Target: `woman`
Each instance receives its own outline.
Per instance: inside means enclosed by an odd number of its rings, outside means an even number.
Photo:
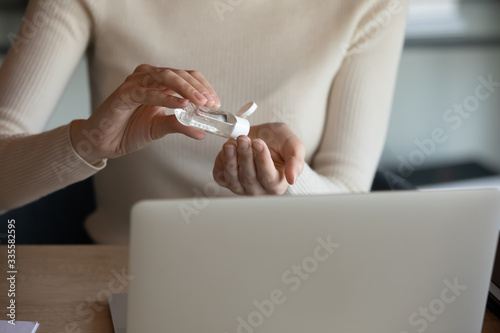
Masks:
[[[93,175],[98,209],[87,219],[86,226],[95,241],[105,243],[126,243],[128,239],[128,216],[131,205],[144,198],[180,198],[184,197],[241,195],[364,192],[369,190],[385,138],[398,62],[403,41],[405,17],[404,0],[335,0],[239,1],[130,1],[62,0],[47,2],[37,0],[30,3],[24,24],[0,71],[0,148],[2,159],[0,167],[0,210],[16,207]],[[179,124],[174,117],[165,115],[164,108],[186,107],[187,103],[219,107],[232,112],[251,99],[260,106],[250,120],[255,125],[248,136],[224,143],[222,139]],[[73,70],[85,51],[89,62],[93,112],[89,119],[75,121],[51,131],[38,134],[55,106]]]

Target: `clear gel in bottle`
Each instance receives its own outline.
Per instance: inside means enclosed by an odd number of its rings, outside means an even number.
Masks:
[[[176,109],[174,110],[177,120],[184,125],[198,128],[210,133],[227,138],[236,138],[241,135],[248,135],[250,128],[250,123],[246,118],[254,112],[257,106],[254,102],[250,102],[241,108],[236,115],[220,110],[213,109],[203,106],[198,106],[191,103],[184,109]]]

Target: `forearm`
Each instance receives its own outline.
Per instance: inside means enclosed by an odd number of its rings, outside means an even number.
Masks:
[[[5,135],[0,136],[0,155],[2,159],[0,166],[0,210],[10,209],[18,207],[91,176],[104,167],[105,164],[94,166],[87,163],[75,152],[72,146],[69,134],[70,125],[66,125],[50,131],[34,135],[17,135],[13,136]]]

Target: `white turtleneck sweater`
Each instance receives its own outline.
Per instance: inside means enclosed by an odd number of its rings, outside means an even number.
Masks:
[[[98,209],[87,219],[87,229],[95,241],[103,243],[127,243],[130,207],[138,200],[156,198],[180,198],[233,195],[216,185],[211,174],[215,158],[224,143],[223,139],[209,135],[201,142],[176,134],[158,140],[143,150],[96,167],[88,164],[77,155],[70,142],[69,124],[47,132],[41,132],[82,55],[87,52],[90,73],[93,110],[141,63],[172,68],[200,70],[212,84],[222,101],[222,109],[233,112],[248,101],[254,101],[260,106],[250,120],[254,124],[280,121],[288,123],[307,147],[306,168],[295,184],[287,190],[288,195],[369,191],[385,139],[398,64],[403,41],[406,10],[405,0],[244,0],[240,1],[184,0],[61,0],[45,1],[37,0],[30,3],[23,26],[0,71],[0,209],[9,209],[23,205],[78,181],[94,176]]]

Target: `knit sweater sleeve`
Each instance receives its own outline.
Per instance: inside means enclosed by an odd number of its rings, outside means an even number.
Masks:
[[[71,75],[86,49],[91,34],[92,20],[83,1],[70,1],[58,0],[50,1],[32,0],[23,19],[23,24],[18,34],[10,37],[14,41],[0,71],[0,210],[15,208],[88,177],[97,172],[103,165],[96,167],[88,164],[74,151],[69,134],[70,124],[42,133],[45,123],[57,104]]]
[[[295,184],[287,190],[288,194],[297,195],[355,192],[369,192],[385,141],[397,72],[404,36],[406,13],[405,1],[392,0],[390,1],[370,1],[371,5],[367,6],[357,22],[350,42],[340,46],[345,55],[342,65],[334,79],[330,93],[324,133],[318,150],[314,156],[311,165],[306,165],[304,171]]]

